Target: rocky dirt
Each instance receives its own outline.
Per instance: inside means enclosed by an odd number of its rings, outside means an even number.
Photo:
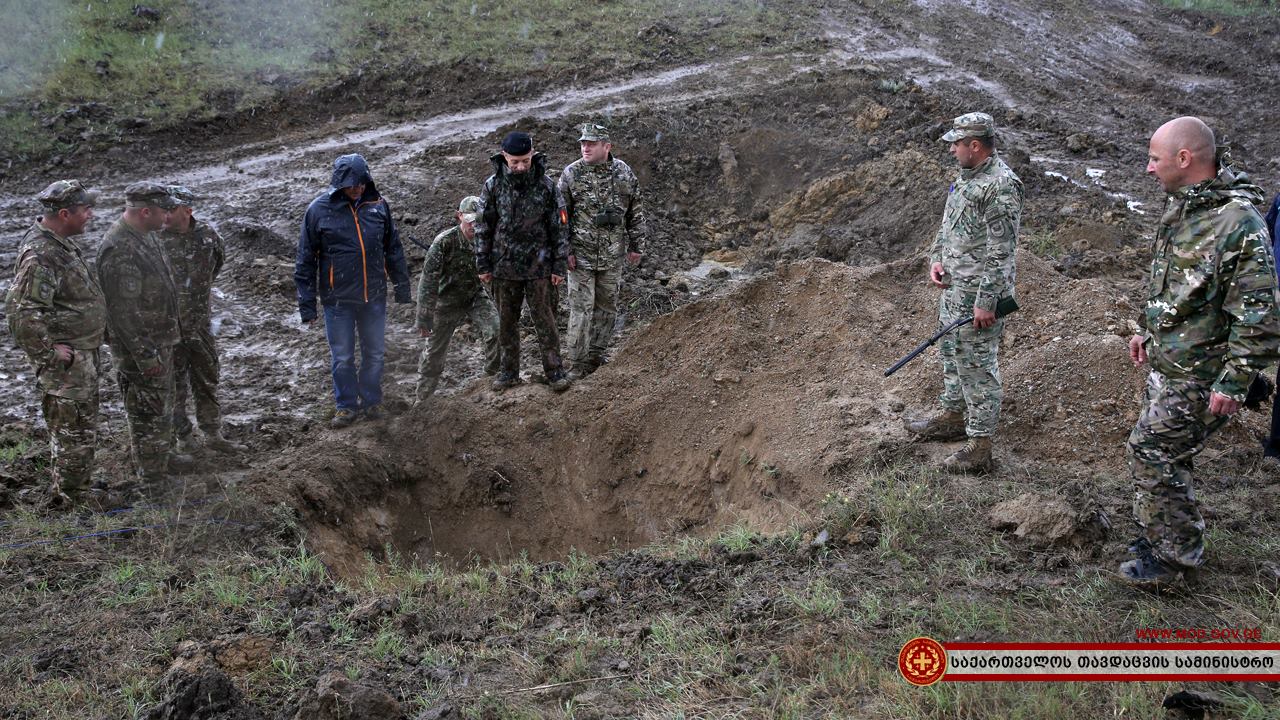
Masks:
[[[1260,25],[1169,10],[1148,2],[1078,3],[1050,11],[1035,3],[958,2],[828,3],[806,47],[670,69],[412,120],[369,115],[237,132],[232,143],[214,135],[147,139],[168,145],[144,172],[119,155],[68,160],[71,166],[29,168],[0,194],[0,277],[10,277],[16,243],[35,212],[27,197],[54,175],[81,174],[107,191],[87,245],[116,217],[123,185],[145,176],[188,184],[208,199],[196,212],[222,229],[229,256],[213,300],[228,434],[251,448],[244,458],[203,457],[205,470],[185,480],[186,497],[237,497],[288,508],[328,567],[342,577],[358,577],[369,555],[464,565],[479,560],[555,562],[573,550],[594,555],[687,536],[712,537],[738,524],[771,534],[799,526],[816,538],[833,489],[867,468],[930,464],[951,448],[909,442],[900,421],[931,408],[940,384],[933,352],[886,380],[882,371],[936,327],[936,294],[924,282],[923,261],[955,169],[938,137],[951,117],[972,109],[989,110],[1002,130],[1000,151],[1027,184],[1018,276],[1019,314],[1008,323],[1001,358],[1006,387],[994,497],[983,496],[972,527],[1056,550],[1034,557],[1035,572],[1070,574],[1065,561],[1109,569],[1127,521],[1123,443],[1139,407],[1142,376],[1125,358],[1160,193],[1143,174],[1147,137],[1164,119],[1198,113],[1234,144],[1234,158],[1272,192],[1280,175],[1275,148],[1278,35]],[[481,382],[475,336],[457,334],[440,394],[426,407],[409,410],[420,346],[407,305],[391,307],[385,381],[392,418],[334,433],[326,427],[332,404],[323,334],[299,325],[293,300],[292,255],[301,209],[327,183],[329,163],[337,153],[364,152],[407,237],[425,241],[447,225],[458,197],[476,191],[498,138],[511,128],[529,129],[557,168],[575,158],[574,124],[602,117],[614,128],[615,149],[640,175],[654,234],[642,266],[627,273],[618,347],[608,365],[561,396],[532,381],[499,396]],[[0,507],[23,508],[38,500],[42,434],[29,368],[7,336],[0,339],[3,446],[26,449],[3,469]],[[162,668],[164,701],[149,717],[259,717],[224,673],[245,675],[203,644],[183,668]],[[1204,454],[1206,502],[1257,481],[1255,441],[1267,418],[1244,411]],[[629,582],[717,583],[730,559],[708,567],[616,568],[659,560],[620,552],[598,561],[621,592]],[[287,709],[301,717],[335,717],[350,695],[375,708],[382,696],[338,674],[315,676]],[[116,483],[127,465],[118,392],[106,383],[100,475]],[[875,544],[879,525],[858,521],[827,531],[838,545]],[[635,713],[625,697],[589,697],[612,717]],[[445,635],[477,643],[498,634],[491,623]],[[744,618],[773,600],[737,596]],[[982,480],[961,479],[948,493],[981,492]],[[192,710],[190,697],[222,697],[216,709]],[[645,607],[627,606],[626,621],[644,622]],[[1274,521],[1249,512],[1226,525]],[[416,276],[423,253],[406,240]],[[781,574],[805,572],[784,559]]]

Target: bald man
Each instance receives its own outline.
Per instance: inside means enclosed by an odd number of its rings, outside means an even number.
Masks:
[[[1169,195],[1156,232],[1146,308],[1139,321],[1145,332],[1131,338],[1129,349],[1135,367],[1149,362],[1146,404],[1128,440],[1129,465],[1135,484],[1134,514],[1142,533],[1130,549],[1137,557],[1119,566],[1121,578],[1140,587],[1159,588],[1179,581],[1186,571],[1202,565],[1204,524],[1192,487],[1192,459],[1202,450],[1207,439],[1238,410],[1256,373],[1280,356],[1280,313],[1277,309],[1275,261],[1263,220],[1253,205],[1263,200],[1263,194],[1245,175],[1217,162],[1213,132],[1198,118],[1181,117],[1164,124],[1151,136],[1147,171]]]

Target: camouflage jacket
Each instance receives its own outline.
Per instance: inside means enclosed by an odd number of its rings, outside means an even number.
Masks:
[[[158,366],[159,349],[179,343],[181,335],[178,295],[160,243],[153,233],[141,234],[120,218],[107,232],[98,253],[97,264],[99,280],[106,300],[110,341],[113,351],[128,353],[143,372]]]
[[[433,328],[437,303],[449,303],[468,306],[483,289],[476,270],[474,248],[471,241],[463,235],[459,225],[438,234],[429,247],[418,286],[416,328],[429,330]]]
[[[224,261],[224,247],[222,239],[210,225],[196,221],[193,217],[193,226],[187,231],[166,230],[158,235],[173,273],[175,285],[179,295],[180,317],[183,334],[191,338],[200,330],[207,330],[210,326],[210,295],[213,283],[220,272]]]
[[[1013,293],[1015,278],[1015,252],[1024,195],[1022,181],[996,154],[976,167],[963,170],[950,189],[941,224],[930,253],[930,263],[941,262],[952,287],[975,295],[974,308],[993,311],[998,300]]]
[[[1263,200],[1262,191],[1244,176],[1223,168],[1215,178],[1176,190],[1168,199],[1155,236],[1147,302],[1141,322],[1147,333],[1146,349],[1152,368],[1170,377],[1213,382],[1212,390],[1236,400],[1243,400],[1254,374],[1280,356],[1280,312],[1277,308],[1277,282],[1274,259],[1265,225],[1254,204]]]
[[[619,264],[625,252],[642,253],[647,230],[637,179],[630,167],[610,154],[607,163],[592,165],[580,159],[563,169],[558,185],[568,211],[571,242],[578,266],[587,269],[604,269]]]
[[[19,347],[27,354],[35,368],[40,389],[47,394],[76,399],[87,399],[97,392],[97,374],[95,362],[86,354],[77,353],[69,367],[55,360],[53,345],[65,344],[78,351],[96,351],[103,342],[106,323],[106,305],[97,279],[76,243],[36,223],[24,236],[18,254],[15,277],[8,294],[6,306],[11,331]]]
[[[492,273],[498,279],[525,280],[567,275],[567,258],[572,251],[569,239],[567,210],[555,182],[546,176],[546,160],[543,154],[535,153],[530,171],[516,176],[509,172],[502,153],[490,157],[495,173],[487,178],[481,190],[474,237],[476,265],[479,274]]]

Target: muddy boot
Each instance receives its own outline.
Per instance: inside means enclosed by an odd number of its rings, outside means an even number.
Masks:
[[[492,390],[496,392],[502,392],[520,383],[519,374],[503,371],[494,379],[491,385]]]
[[[211,432],[206,432],[204,438],[206,447],[217,452],[230,454],[237,453],[242,453],[248,450],[247,446],[232,441],[225,438],[220,431],[216,430]]]
[[[930,417],[904,421],[904,425],[907,430],[924,440],[943,441],[961,440],[966,438],[965,422],[963,412],[945,410]]]
[[[177,452],[173,452],[169,454],[167,466],[169,472],[173,474],[180,474],[192,472],[196,469],[196,463],[194,459],[191,455]]]
[[[178,452],[189,455],[201,450],[201,444],[198,438],[193,433],[178,437],[175,444]]]
[[[1121,581],[1138,588],[1150,590],[1158,590],[1170,588],[1184,579],[1184,569],[1162,561],[1155,556],[1149,544],[1144,539],[1129,548],[1138,556],[1134,559],[1119,565],[1118,576]]]
[[[384,419],[387,415],[380,405],[374,405],[363,408],[362,414],[365,419],[371,421],[376,421]]]
[[[947,472],[958,473],[985,473],[990,471],[993,466],[991,437],[974,437],[969,439],[961,449],[944,459],[942,466]]]
[[[356,419],[356,414],[353,410],[347,409],[338,409],[334,415],[330,422],[330,427],[334,429],[342,429],[347,427],[354,423]]]
[[[424,403],[434,394],[439,382],[439,376],[435,377],[423,377],[416,390],[416,399],[414,405],[419,405]]]
[[[561,370],[553,373],[547,379],[548,386],[555,392],[562,392],[568,389],[572,382],[568,376]]]

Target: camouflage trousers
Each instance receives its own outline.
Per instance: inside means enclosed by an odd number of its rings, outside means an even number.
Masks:
[[[95,454],[99,403],[98,389],[95,384],[91,397],[84,399],[69,398],[47,394],[42,395],[42,412],[49,430],[52,460],[52,475],[51,492],[61,492],[74,499],[89,487]]]
[[[938,401],[944,410],[966,413],[966,434],[971,437],[989,437],[995,434],[1003,393],[998,363],[998,352],[1004,324],[1003,319],[998,319],[991,327],[980,330],[969,324],[949,333],[939,341],[943,372],[943,390]],[[939,314],[940,327],[972,314],[975,294],[948,287],[941,295]]]
[[[1166,562],[1187,567],[1196,567],[1202,563],[1204,523],[1192,487],[1193,458],[1202,450],[1208,437],[1227,422],[1228,417],[1212,415],[1208,410],[1212,383],[1198,380],[1180,380],[1152,371],[1147,380],[1146,404],[1128,440],[1128,460],[1135,487],[1134,516],[1157,557]]]
[[[145,377],[134,358],[122,348],[113,345],[112,349],[117,368],[117,376],[126,412],[131,441],[131,452],[136,470],[145,479],[151,479],[165,474],[174,439],[172,429],[174,382],[173,377],[173,346],[163,346],[157,359],[165,369],[159,376]]]
[[[498,309],[499,319],[498,341],[500,352],[500,368],[503,373],[518,374],[520,365],[520,331],[519,322],[522,305],[527,301],[540,347],[543,368],[548,377],[562,369],[562,362],[559,350],[559,336],[551,299],[551,278],[527,280],[510,280],[494,278],[491,284]]]
[[[611,341],[618,310],[617,305],[622,272],[620,263],[604,269],[575,269],[568,273],[568,297],[569,313],[566,354],[571,363],[598,363]]]
[[[469,318],[472,328],[480,335],[485,347],[485,373],[490,375],[498,373],[499,367],[498,331],[499,327],[498,312],[488,294],[481,290],[469,303],[441,301],[436,306],[432,331],[418,364],[419,379],[416,393],[420,397],[427,393],[427,387],[433,389],[442,372],[450,341],[457,328]]]
[[[217,396],[220,367],[213,335],[206,327],[192,337],[185,337],[175,346],[173,359],[174,373],[173,430],[175,437],[184,438],[192,434],[193,426],[187,414],[188,393],[194,398],[195,412],[198,425],[206,434],[221,431],[221,411]]]

